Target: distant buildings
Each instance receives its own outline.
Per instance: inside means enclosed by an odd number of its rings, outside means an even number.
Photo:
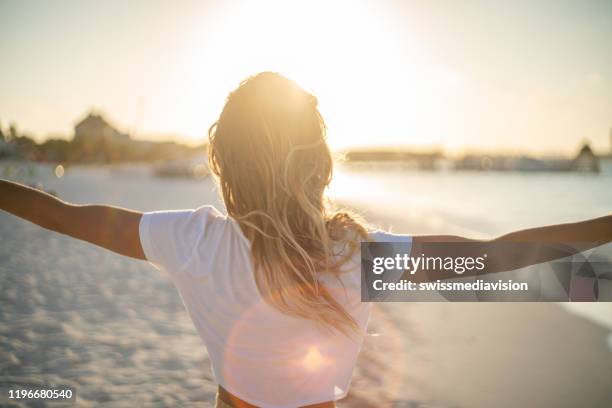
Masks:
[[[91,111],[88,115],[77,123],[74,128],[74,133],[73,144],[79,155],[79,160],[83,161],[104,162],[110,162],[119,161],[123,150],[127,149],[132,141],[129,135],[118,131],[101,115]]]
[[[194,148],[172,142],[157,142],[142,140],[134,140],[129,135],[118,130],[104,118],[101,114],[91,111],[85,117],[75,124],[74,131],[74,137],[71,143],[71,153],[69,157],[70,161],[94,163],[112,163],[130,161],[187,160],[194,155],[203,154],[203,147]]]
[[[398,148],[393,149],[357,149],[346,152],[345,157],[347,161],[354,162],[390,162],[408,164],[412,165],[417,168],[425,170],[432,170],[436,167],[436,163],[444,158],[443,154],[438,151],[419,152]]]
[[[48,139],[42,143],[38,143],[32,138],[25,135],[20,135],[14,124],[10,128],[8,134],[4,134],[0,128],[0,157],[38,161],[46,161],[58,163],[94,163],[98,164],[128,162],[152,162],[174,160],[184,160],[188,161],[195,157],[199,157],[201,161],[205,161],[206,148],[205,144],[195,147],[188,146],[169,141],[163,142],[144,140],[134,140],[129,135],[118,130],[104,118],[101,114],[91,111],[74,125],[74,137],[70,141],[64,138]]]
[[[522,171],[526,172],[543,171],[565,171],[596,172],[600,171],[599,159],[593,152],[589,145],[585,144],[580,150],[574,159],[538,159],[525,156],[517,157],[507,156],[467,155],[459,159],[455,162],[455,168],[463,170],[482,170],[505,171]]]
[[[600,167],[599,158],[595,155],[589,145],[585,144],[581,149],[578,154],[574,159],[571,164],[571,170],[587,172],[600,172]]]
[[[98,143],[102,141],[113,143],[117,143],[125,142],[130,140],[130,136],[118,131],[111,125],[100,115],[92,111],[84,118],[75,125],[74,130],[74,143]]]
[[[373,162],[396,163],[425,170],[445,169],[491,171],[519,171],[523,172],[558,171],[600,172],[600,159],[593,152],[589,145],[585,144],[574,159],[542,159],[524,156],[489,155],[485,154],[467,154],[461,157],[454,159],[445,158],[441,152],[414,152],[402,149],[388,149],[354,150],[346,152],[345,157],[348,162]]]

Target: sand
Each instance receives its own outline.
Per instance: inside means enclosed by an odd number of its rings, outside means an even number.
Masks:
[[[70,385],[77,390],[77,406],[211,406],[216,391],[207,355],[169,278],[146,263],[122,257],[88,244],[46,231],[0,212],[0,386],[42,384]],[[377,304],[355,373],[350,394],[339,407],[491,407],[540,406],[545,407],[612,406],[612,354],[605,346],[606,329],[568,313],[555,304]],[[64,180],[42,180],[64,198],[78,202],[105,202],[145,210],[189,207],[218,201],[209,181],[197,184],[191,181],[156,180],[139,171],[104,171],[97,169],[69,170]],[[368,211],[368,218],[383,226],[391,224],[396,231],[428,232],[428,225],[387,219]],[[1,395],[0,406],[9,405],[6,395]]]
[[[612,407],[612,353],[607,344],[608,329],[569,313],[557,303],[378,303],[370,331],[378,335],[367,337],[355,381],[364,381],[358,375],[375,360],[379,373],[384,373],[385,385],[372,388],[381,390],[381,397],[389,402],[386,406],[485,407]],[[367,210],[368,219],[384,227],[392,227],[396,232],[417,231],[424,234],[442,233],[417,220],[394,220]],[[368,387],[353,387],[353,394],[368,399]]]

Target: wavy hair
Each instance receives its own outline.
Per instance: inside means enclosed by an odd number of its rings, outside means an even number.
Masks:
[[[283,313],[310,319],[329,329],[335,329],[347,335],[359,329],[352,317],[334,298],[318,278],[320,273],[330,273],[338,277],[342,265],[353,256],[359,248],[359,240],[367,236],[366,230],[356,216],[346,211],[333,210],[325,198],[325,190],[332,178],[333,160],[326,139],[326,125],[319,111],[317,98],[300,87],[296,83],[277,73],[264,72],[246,79],[228,96],[220,117],[209,129],[209,165],[218,182],[229,215],[237,221],[250,242],[257,286],[263,298]]]

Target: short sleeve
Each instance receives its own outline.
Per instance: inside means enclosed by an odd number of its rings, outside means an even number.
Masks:
[[[409,256],[411,255],[412,245],[412,235],[398,234],[382,231],[374,231],[369,233],[370,241],[391,244],[386,250],[388,252],[388,256],[393,257],[397,254],[405,254]],[[395,283],[399,282],[405,272],[401,270],[393,270],[385,273],[382,276],[383,281],[390,283]],[[386,293],[380,294],[370,294],[372,299],[383,300],[388,296]],[[362,282],[368,286],[366,287],[371,287],[372,282]],[[367,277],[373,278],[373,275],[367,275]]]
[[[182,271],[191,258],[199,243],[214,229],[213,225],[216,219],[223,217],[213,206],[204,206],[197,209],[175,210],[147,212],[142,215],[139,227],[140,240],[146,259],[157,268],[165,270],[172,274]]]

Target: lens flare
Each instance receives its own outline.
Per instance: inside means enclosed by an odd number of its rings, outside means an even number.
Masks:
[[[65,172],[65,168],[60,164],[56,166],[54,170],[54,173],[57,178],[61,178],[64,176]]]

